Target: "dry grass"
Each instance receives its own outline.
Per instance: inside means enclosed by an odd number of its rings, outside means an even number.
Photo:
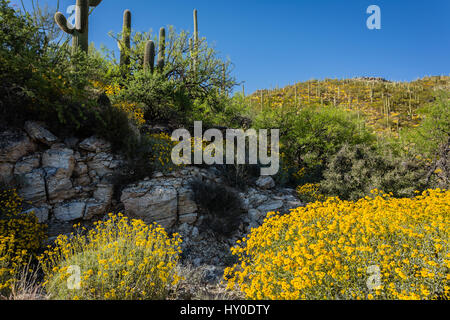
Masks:
[[[5,297],[0,296],[0,300],[16,300],[20,301],[33,300],[47,300],[48,298],[38,280],[38,270],[32,270],[29,264],[23,268],[17,276],[16,280],[9,296]]]

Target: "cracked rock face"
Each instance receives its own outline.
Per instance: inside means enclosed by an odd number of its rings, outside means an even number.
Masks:
[[[54,143],[58,142],[58,138],[50,132],[40,123],[32,121],[27,121],[25,124],[24,129],[33,140],[38,141],[49,146],[53,145]]]
[[[0,132],[0,163],[5,162],[14,163],[26,155],[31,153],[36,150],[36,146],[31,140],[24,132],[15,130],[11,131]]]
[[[148,223],[156,222],[167,228],[173,226],[177,220],[178,197],[176,188],[169,186],[150,186],[146,189],[143,185],[139,185],[136,187],[131,187],[122,191],[121,202],[124,204],[125,212],[141,219],[145,222]]]

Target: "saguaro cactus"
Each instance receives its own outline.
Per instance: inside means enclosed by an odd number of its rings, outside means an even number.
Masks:
[[[123,21],[122,38],[120,45],[120,63],[121,67],[128,66],[129,66],[130,62],[130,58],[131,38],[131,11],[129,10],[125,10],[123,17]]]
[[[152,74],[154,70],[155,50],[155,45],[153,41],[151,40],[147,42],[145,47],[144,62],[144,69],[146,70],[150,70],[150,71]]]
[[[198,22],[198,13],[196,9],[195,8],[193,12],[194,24],[194,42],[192,55],[193,67],[195,73],[197,71],[198,59],[199,41]]]
[[[165,36],[166,38],[165,32],[165,28],[161,27],[163,28],[160,28],[159,39],[159,43],[158,58],[157,65],[160,70],[162,70],[164,69],[165,61]]]
[[[85,52],[88,52],[89,42],[88,34],[89,28],[89,7],[95,7],[99,5],[102,0],[76,0],[76,17],[75,26],[70,25],[64,15],[60,12],[55,13],[54,19],[62,31],[72,35],[72,48],[74,52],[79,49]]]

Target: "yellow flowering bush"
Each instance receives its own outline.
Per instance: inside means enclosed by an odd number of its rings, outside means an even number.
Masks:
[[[14,246],[15,241],[13,236],[9,237],[0,236],[0,296],[7,296],[10,292],[15,282],[16,276],[26,260],[24,258],[26,255],[26,250],[18,252],[17,251]]]
[[[127,114],[129,119],[134,121],[136,124],[141,125],[145,124],[146,122],[144,118],[144,110],[135,103],[131,103],[126,101],[120,101],[113,104],[113,107],[117,108],[123,111]],[[106,95],[112,98],[120,94],[121,88],[118,84],[114,84],[106,85],[98,81],[92,81],[91,84],[96,88],[104,91]]]
[[[109,220],[96,223],[95,228],[88,231],[81,229],[79,233],[68,236],[61,235],[57,239],[54,247],[49,247],[47,251],[39,258],[45,275],[44,286],[52,299],[113,300],[161,299],[166,298],[170,287],[176,284],[180,279],[175,269],[179,258],[181,238],[176,234],[170,239],[164,229],[155,224],[147,226],[142,220],[131,220],[121,214],[117,215],[109,214]]]
[[[172,152],[173,147],[178,143],[172,140],[171,136],[165,133],[158,134],[153,134],[149,135],[152,151],[149,161],[152,163],[154,169],[158,171],[165,172],[170,172],[176,169],[178,166],[173,163],[171,158]]]
[[[19,270],[33,258],[45,237],[45,230],[46,226],[39,223],[34,213],[22,213],[23,201],[18,195],[15,189],[0,191],[0,294],[4,294],[10,289],[14,281],[14,277]]]
[[[324,201],[326,197],[320,192],[320,185],[318,184],[314,184],[308,183],[310,184],[305,184],[297,187],[296,192],[297,190],[298,197],[302,200],[307,202]]]
[[[260,228],[252,230],[251,234],[231,250],[239,259],[239,263],[224,271],[229,289],[238,286],[248,299],[438,299],[450,296],[450,266],[449,240],[450,216],[450,191],[436,189],[427,191],[415,198],[393,198],[376,190],[369,196],[354,202],[330,198],[323,202],[316,202],[304,208],[298,208],[283,216],[271,214]]]

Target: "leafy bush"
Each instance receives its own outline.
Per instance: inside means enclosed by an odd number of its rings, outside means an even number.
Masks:
[[[352,146],[344,145],[330,160],[323,179],[320,184],[324,193],[331,196],[338,196],[342,199],[349,200],[355,200],[365,196],[373,189],[379,189],[397,196],[413,196],[415,190],[423,190],[426,185],[424,169],[414,162],[406,159],[397,158],[388,154],[383,155],[378,153],[375,149],[360,145]]]
[[[403,145],[407,148],[412,150],[423,157],[428,157],[432,158],[438,152],[440,147],[448,142],[450,135],[450,93],[443,91],[436,92],[436,100],[431,103],[427,104],[419,110],[423,119],[419,125],[414,128],[404,131],[402,135]]]
[[[296,171],[302,168],[306,169],[303,183],[313,183],[321,180],[323,172],[330,157],[336,153],[345,143],[352,145],[361,144],[371,144],[374,140],[374,136],[364,128],[362,124],[355,115],[333,107],[327,107],[305,108],[300,110],[284,107],[274,109],[266,110],[256,117],[255,124],[258,128],[271,128],[280,129],[280,151],[282,160]],[[299,183],[293,176],[291,182]]]
[[[97,222],[94,229],[88,231],[86,235],[80,233],[69,236],[59,236],[54,245],[39,258],[45,274],[45,287],[51,299],[114,300],[163,299],[167,297],[171,285],[175,285],[180,280],[175,269],[180,251],[179,245],[181,240],[177,234],[170,239],[164,229],[156,225],[146,225],[142,220],[131,220],[121,215],[110,215],[110,220]],[[79,267],[81,279],[79,290],[69,290],[68,285],[68,280],[72,275],[74,268]]]
[[[204,222],[207,227],[210,228],[217,233],[226,236],[231,234],[239,228],[240,218],[242,214],[241,207],[241,201],[240,196],[225,186],[212,183],[207,183],[197,179],[191,183],[191,187],[194,193],[195,201],[199,205],[206,215]]]
[[[231,249],[239,258],[239,263],[224,272],[230,289],[238,286],[248,299],[389,299],[430,299],[441,298],[450,294],[450,284],[448,273],[449,261],[450,191],[438,190],[427,191],[413,199],[406,198],[398,199],[374,191],[373,196],[351,202],[330,198],[323,203],[319,202],[294,210],[289,214],[280,216],[272,213],[261,227],[253,230],[250,236]],[[379,277],[379,282],[371,276]]]

